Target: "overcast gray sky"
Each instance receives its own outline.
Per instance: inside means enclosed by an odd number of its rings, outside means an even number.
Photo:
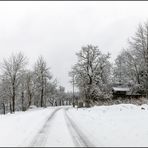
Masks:
[[[4,58],[8,57],[13,53],[21,51],[30,59],[30,65],[32,66],[40,54],[44,56],[49,66],[54,77],[58,80],[59,84],[65,87],[67,91],[72,90],[72,87],[69,82],[68,72],[71,70],[71,66],[76,62],[76,57],[75,52],[78,52],[82,46],[89,44],[97,45],[103,53],[111,52],[112,62],[118,54],[122,48],[127,46],[127,41],[128,37],[132,36],[136,30],[138,24],[145,22],[148,18],[148,1],[132,1],[134,2],[122,1],[117,2],[115,1],[72,1],[67,2],[65,1],[33,1],[19,1],[21,2],[13,1],[1,1],[0,4],[0,62]]]

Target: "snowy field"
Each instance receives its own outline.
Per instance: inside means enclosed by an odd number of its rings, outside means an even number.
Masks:
[[[30,110],[25,112],[17,112],[14,114],[0,115],[0,147],[5,146],[25,146],[25,147],[29,146],[33,147],[42,146],[48,147],[53,146],[63,146],[67,147],[72,146],[109,146],[148,146],[148,105],[137,106],[129,104],[120,104],[122,105],[102,106],[97,106],[90,108],[86,109],[82,108],[82,109],[73,108],[69,106],[55,107],[51,107],[44,109],[39,108]]]
[[[73,119],[79,126],[89,138],[95,146],[144,146],[148,146],[148,105],[137,106],[129,104],[125,105],[126,104],[120,104],[122,105],[104,106],[98,107],[94,107],[90,109],[80,109],[77,111],[74,109],[69,110],[69,113]],[[142,107],[146,110],[141,109]]]

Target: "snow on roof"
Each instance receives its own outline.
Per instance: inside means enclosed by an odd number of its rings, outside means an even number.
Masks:
[[[113,87],[113,90],[116,91],[129,91],[130,89],[126,87],[122,88],[124,87]]]

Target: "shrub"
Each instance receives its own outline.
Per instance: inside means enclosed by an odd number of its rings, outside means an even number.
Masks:
[[[83,107],[83,101],[79,101],[81,102],[78,102],[78,106],[76,107],[81,108]]]

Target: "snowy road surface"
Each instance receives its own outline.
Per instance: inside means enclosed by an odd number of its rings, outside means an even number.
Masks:
[[[129,104],[122,104],[120,105],[106,106],[94,107],[86,109],[79,109],[73,108],[69,106],[55,107],[51,107],[44,109],[40,108],[31,110],[24,112],[17,112],[14,114],[0,115],[0,147],[6,146],[35,147],[73,147],[112,146],[148,146],[148,105],[138,106],[133,105]],[[145,109],[140,109],[143,107]]]
[[[70,118],[67,114],[66,112],[68,108],[68,107],[64,108],[58,108],[54,110],[47,120],[44,125],[34,138],[29,147],[41,147],[45,146],[46,147],[50,146],[55,147],[53,146],[64,147],[74,146],[85,147],[92,147],[93,145],[81,131],[82,130],[79,130],[77,126]]]

